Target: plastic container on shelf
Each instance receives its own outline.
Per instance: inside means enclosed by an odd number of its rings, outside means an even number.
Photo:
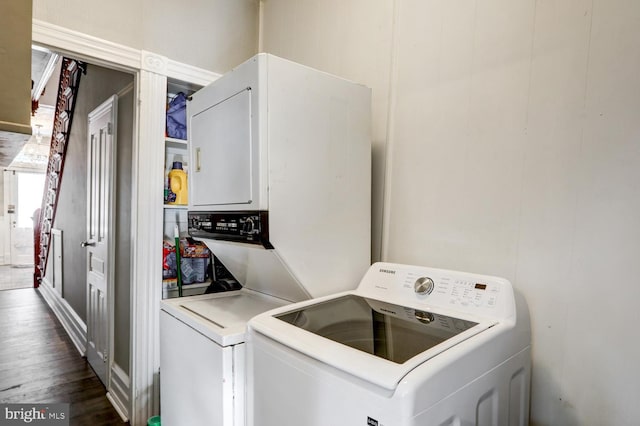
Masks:
[[[205,282],[206,278],[206,273],[208,266],[209,258],[181,258],[181,264],[182,284],[185,285],[196,283],[200,283]]]
[[[182,162],[175,161],[173,165],[172,169],[169,173],[169,187],[170,191],[168,201],[167,199],[167,204],[178,205],[188,205],[187,173],[182,169]],[[175,200],[173,197],[171,194],[175,194]]]
[[[163,243],[163,280],[170,279],[175,279],[177,276],[177,270],[176,255],[175,246],[170,242],[165,240]]]
[[[165,174],[164,185],[164,204],[168,204],[174,202],[175,202],[175,194],[171,191],[170,186],[169,178],[168,177],[168,173]]]
[[[200,283],[206,281],[206,275],[209,264],[210,251],[204,243],[186,238],[188,239],[181,240],[180,249],[182,282],[185,284]]]

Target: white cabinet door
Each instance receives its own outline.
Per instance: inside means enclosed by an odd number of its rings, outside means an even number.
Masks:
[[[169,314],[161,310],[160,319],[160,376],[161,398],[161,416],[163,426],[205,425],[214,426],[232,426],[234,421],[233,393],[234,389],[233,354],[232,346],[222,347]]]
[[[252,90],[244,89],[232,96],[193,115],[190,124],[192,126],[190,140],[192,155],[191,171],[192,175],[190,193],[192,207],[204,206],[236,204],[251,204],[254,198],[253,175],[256,169],[252,164],[253,136],[251,130],[251,112]]]

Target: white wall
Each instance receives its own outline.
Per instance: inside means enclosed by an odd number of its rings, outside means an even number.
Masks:
[[[267,0],[262,8],[263,31],[261,40],[262,50],[364,84],[372,89],[373,117],[372,138],[372,165],[374,172],[372,178],[372,229],[372,258],[380,259],[384,163],[384,153],[387,135],[387,119],[389,96],[389,84],[393,3],[387,0],[351,0],[347,2],[340,0],[308,1]]]
[[[636,332],[640,243],[640,21],[640,3],[629,0],[564,0],[560,1],[510,0],[457,1],[429,0],[361,1],[263,0],[263,50],[365,83],[374,89],[374,144],[379,152],[389,145],[382,252],[385,260],[465,270],[507,277],[525,294],[531,310],[533,335],[532,425],[635,424],[640,416],[640,405],[634,401],[640,393],[640,344]],[[382,180],[384,160],[377,158],[374,172],[378,186]]]
[[[258,35],[258,0],[184,0],[180,1],[166,0],[33,0],[33,18],[127,46],[160,54],[176,61],[220,73],[227,71],[250,57],[257,51]]]

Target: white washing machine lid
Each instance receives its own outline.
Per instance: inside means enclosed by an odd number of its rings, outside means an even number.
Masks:
[[[262,314],[252,319],[249,324],[250,328],[286,346],[350,374],[392,391],[410,371],[437,355],[497,324],[495,320],[482,319],[471,316],[457,317],[384,302],[351,292],[336,295],[291,305]]]
[[[263,312],[286,305],[288,301],[269,296],[251,290],[241,289],[243,290],[163,300],[160,305],[162,310],[173,316],[212,340],[223,347],[244,342],[246,337],[246,327],[249,319]]]

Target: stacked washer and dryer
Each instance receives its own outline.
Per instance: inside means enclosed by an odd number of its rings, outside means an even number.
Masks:
[[[213,425],[236,426],[245,425],[246,323],[251,317],[275,307],[354,288],[370,264],[371,148],[370,125],[371,91],[364,86],[267,54],[259,54],[194,94],[188,103],[189,177],[189,233],[206,244],[215,256],[242,286],[242,290],[165,300],[161,302],[160,335],[160,360],[161,414],[163,426]]]
[[[244,288],[240,290],[168,300],[161,302],[161,413],[163,425],[308,426],[526,425],[529,417],[530,335],[527,305],[505,279],[452,271],[386,263],[370,264],[370,91],[365,87],[271,55],[259,54],[194,95],[188,105],[190,166],[189,233],[204,242]]]

